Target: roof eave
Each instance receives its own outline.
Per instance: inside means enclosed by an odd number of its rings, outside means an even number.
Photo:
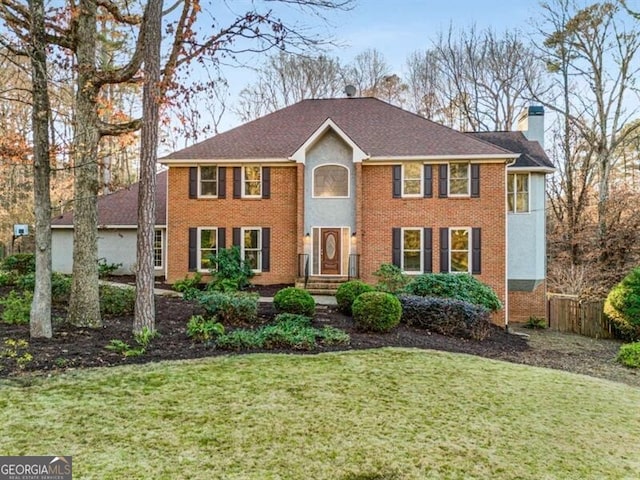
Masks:
[[[414,155],[392,156],[372,156],[367,160],[376,162],[401,161],[433,161],[444,162],[454,160],[468,160],[481,161],[496,162],[496,160],[505,161],[513,160],[519,158],[520,154],[508,153],[510,154],[475,154],[453,155]]]
[[[281,164],[291,164],[293,160],[283,157],[277,158],[202,158],[180,159],[168,159],[166,158],[157,160],[162,164],[169,166],[193,166],[194,164],[203,165],[235,164],[248,163],[258,163]]]
[[[555,173],[556,169],[552,167],[538,166],[509,166],[508,170],[517,170],[530,172],[541,173]]]

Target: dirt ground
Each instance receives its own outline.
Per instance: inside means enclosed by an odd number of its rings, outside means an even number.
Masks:
[[[511,332],[528,334],[528,338],[495,327],[487,340],[479,341],[448,337],[402,325],[387,334],[365,333],[356,330],[351,318],[340,313],[335,307],[318,306],[314,322],[317,326],[330,325],[347,331],[351,338],[350,345],[339,347],[322,346],[310,353],[338,350],[364,349],[391,346],[439,350],[469,354],[512,362],[564,370],[607,379],[640,387],[640,373],[617,364],[615,358],[621,342],[611,340],[598,340],[544,330],[528,330],[517,326],[511,328]],[[105,348],[113,338],[135,345],[131,331],[132,316],[104,318],[104,328],[94,330],[72,327],[64,322],[65,311],[55,312],[54,335],[52,339],[29,339],[29,325],[14,326],[0,323],[0,351],[6,350],[5,341],[9,339],[29,341],[28,351],[34,358],[20,369],[13,358],[0,357],[0,377],[16,377],[31,372],[46,374],[56,371],[89,367],[151,362],[162,360],[195,358],[220,355],[239,354],[193,343],[186,335],[186,324],[191,315],[203,313],[197,304],[172,297],[156,296],[156,324],[160,337],[154,340],[143,356],[128,358]],[[271,303],[261,303],[259,310],[260,321],[265,323],[273,319],[276,313]],[[255,289],[263,296],[272,296],[280,286]],[[281,353],[302,353],[298,351],[277,350]]]

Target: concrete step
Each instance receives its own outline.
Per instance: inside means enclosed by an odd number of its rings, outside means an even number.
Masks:
[[[307,291],[311,294],[314,295],[318,295],[335,296],[337,289],[325,289],[311,288],[307,287]]]

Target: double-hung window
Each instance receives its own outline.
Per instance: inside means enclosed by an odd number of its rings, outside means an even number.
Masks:
[[[198,270],[202,271],[206,271],[210,269],[212,265],[210,257],[217,254],[217,228],[202,227],[198,229],[198,261],[197,259]]]
[[[199,171],[199,197],[216,197],[218,194],[218,167],[214,166],[200,166]]]
[[[469,172],[469,163],[449,163],[449,196],[455,197],[456,196],[469,196],[469,181],[470,177]]]
[[[243,177],[242,178],[242,196],[246,198],[260,198],[262,194],[262,168],[259,166],[244,166],[242,170]]]
[[[529,173],[517,173],[515,174],[508,174],[507,183],[507,191],[508,211],[511,213],[529,213]]]
[[[402,242],[401,269],[407,273],[422,273],[422,234],[423,230],[419,228],[402,228]]]
[[[415,196],[422,196],[423,170],[423,166],[421,163],[413,162],[404,164],[402,170],[402,196],[408,197]]]
[[[261,271],[262,263],[262,244],[261,246],[262,229],[250,227],[251,228],[242,228],[241,235],[241,254],[244,261],[255,271]]]
[[[153,256],[154,260],[154,268],[159,269],[163,268],[163,231],[158,229],[154,231]]]
[[[471,264],[470,259],[470,254],[471,250],[470,245],[470,228],[450,228],[449,233],[450,237],[449,241],[450,245],[449,254],[449,272],[456,273],[469,273]]]

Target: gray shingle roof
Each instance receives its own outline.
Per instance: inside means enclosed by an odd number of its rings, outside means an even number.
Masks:
[[[532,167],[555,168],[553,164],[546,154],[544,150],[537,141],[529,141],[522,132],[518,131],[505,132],[469,132],[467,135],[489,142],[516,153],[521,153],[520,157],[516,161],[513,167]]]
[[[97,204],[99,226],[137,226],[138,185],[140,184],[136,183],[128,187],[110,194],[99,197]],[[156,180],[157,184],[156,193],[156,220],[155,225],[166,225],[166,203],[167,181],[167,171],[157,173]],[[73,226],[73,212],[70,211],[62,215],[51,220],[52,226]]]
[[[341,98],[304,100],[169,155],[164,160],[180,160],[288,158],[329,118],[357,144],[359,148],[371,157],[473,155],[504,155],[512,152],[426,119],[417,115],[374,98]]]

